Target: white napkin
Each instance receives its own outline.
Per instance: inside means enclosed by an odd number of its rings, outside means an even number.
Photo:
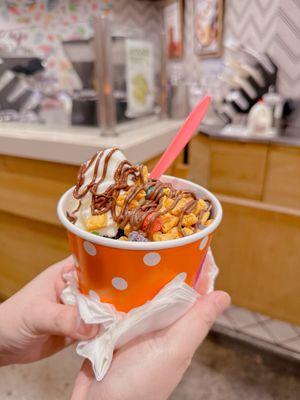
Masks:
[[[79,342],[76,349],[77,353],[81,356],[90,359],[95,376],[98,381],[102,380],[106,374],[112,361],[114,351],[138,336],[162,329],[170,325],[182,316],[192,307],[199,295],[196,291],[184,282],[186,275],[184,272],[178,275],[161,289],[159,293],[151,300],[140,306],[129,311],[128,313],[118,312],[113,305],[101,302],[96,293],[92,292],[88,295],[84,295],[79,292],[76,273],[65,274],[67,285],[61,295],[62,301],[66,304],[77,305],[81,317],[86,323],[93,324],[101,324],[101,329],[98,335],[93,339]],[[218,270],[214,262],[211,252],[209,251],[201,273],[205,282],[201,286],[200,294],[212,290],[215,278]]]

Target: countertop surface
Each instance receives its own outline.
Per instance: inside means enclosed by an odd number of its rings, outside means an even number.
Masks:
[[[252,143],[275,144],[285,146],[296,147],[300,147],[300,128],[298,133],[295,129],[295,131],[291,133],[283,132],[280,134],[271,134],[267,135],[261,134],[252,135],[246,134],[246,128],[241,127],[240,132],[238,132],[238,129],[232,134],[222,132],[223,126],[201,124],[199,129],[199,133],[203,134],[208,137],[215,139],[231,141],[237,142]]]
[[[117,127],[117,136],[106,137],[100,135],[100,129],[95,127],[65,127],[20,123],[0,123],[0,154],[36,159],[75,165],[80,164],[101,148],[114,147],[120,148],[129,160],[135,163],[148,160],[162,153],[170,142],[182,123],[182,120],[160,120],[155,117],[149,117],[141,120],[122,124]],[[294,147],[300,147],[300,131],[298,136],[272,135],[245,135],[243,131],[232,134],[222,133],[222,126],[201,124],[199,132],[210,138],[237,142],[273,144]]]
[[[76,165],[80,164],[101,148],[114,147],[118,147],[123,151],[127,158],[134,162],[141,162],[152,158],[163,152],[177,131],[182,122],[177,120],[159,120],[154,117],[149,117],[135,122],[125,123],[119,126],[117,131],[117,135],[112,137],[101,136],[99,128],[89,127],[62,127],[20,123],[0,123],[0,154],[43,160]]]

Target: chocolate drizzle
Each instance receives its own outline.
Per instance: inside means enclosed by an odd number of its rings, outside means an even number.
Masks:
[[[171,184],[152,179],[146,180],[143,173],[143,165],[133,165],[127,160],[121,161],[114,173],[114,183],[107,188],[103,193],[97,193],[100,184],[106,179],[109,163],[112,156],[119,149],[113,148],[105,154],[105,150],[99,151],[88,161],[81,166],[78,173],[77,182],[73,192],[73,197],[79,201],[77,208],[70,213],[66,213],[70,222],[74,223],[78,220],[76,214],[80,209],[82,205],[82,198],[91,192],[91,215],[98,215],[110,211],[113,219],[117,224],[119,228],[123,229],[129,222],[133,230],[140,230],[146,218],[151,214],[146,230],[146,234],[151,240],[151,233],[153,225],[158,217],[167,213],[174,209],[180,200],[185,197],[193,198],[184,207],[179,216],[179,223],[178,228],[180,233],[184,235],[182,228],[183,216],[189,213],[197,206],[197,198],[193,192],[176,190]],[[170,192],[169,196],[173,201],[172,206],[167,209],[162,209],[164,193],[164,189],[169,189]],[[142,191],[147,193],[146,199],[139,205],[133,208],[131,204]],[[126,192],[126,196],[123,203],[122,207],[118,207],[117,202],[118,197],[122,191]],[[86,173],[93,167],[92,180],[88,183],[85,182]],[[102,161],[102,175],[97,180],[99,167]],[[208,204],[208,208],[204,211],[210,211],[212,205]]]

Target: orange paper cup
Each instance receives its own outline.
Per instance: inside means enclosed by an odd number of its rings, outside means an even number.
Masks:
[[[220,203],[214,195],[203,187],[183,179],[168,176],[164,176],[160,179],[165,182],[170,182],[175,188],[193,191],[198,197],[211,200],[213,208],[213,223],[203,230],[192,235],[173,240],[158,242],[135,242],[115,240],[98,236],[80,229],[69,221],[66,217],[66,211],[72,196],[73,188],[67,191],[61,198],[58,204],[58,217],[67,230],[72,251],[77,269],[79,286],[80,291],[85,295],[95,291],[102,301],[113,304],[117,310],[126,312],[133,308],[141,305],[155,296],[160,289],[180,273],[186,273],[186,282],[197,290],[199,283],[201,268],[211,241],[212,233],[220,223],[222,218],[222,209]]]

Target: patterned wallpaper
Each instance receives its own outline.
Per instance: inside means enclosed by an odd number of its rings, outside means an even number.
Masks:
[[[0,0],[0,49],[4,48],[15,54],[23,54],[29,51],[33,55],[41,57],[47,60],[48,68],[58,80],[59,88],[74,89],[80,88],[81,84],[61,45],[61,40],[80,39],[86,39],[92,37],[91,19],[94,13],[101,11],[112,12],[117,25],[125,25],[131,28],[141,28],[150,34],[158,31],[161,27],[161,10],[155,3],[133,0],[36,0],[32,1],[22,0],[15,1],[7,0]]]
[[[231,39],[251,47],[258,51],[267,52],[271,55],[279,67],[278,82],[278,89],[285,97],[300,97],[300,0],[226,0],[224,28],[224,41]],[[185,17],[185,45],[183,61],[169,62],[169,73],[179,68],[184,69],[186,80],[194,82],[199,82],[202,76],[212,75],[222,70],[222,59],[213,59],[201,60],[194,54],[193,37],[193,0],[186,0]]]
[[[31,48],[35,54],[47,59],[49,67],[59,78],[60,87],[73,88],[80,87],[80,83],[60,44],[60,40],[91,37],[92,33],[90,21],[92,15],[99,10],[106,10],[112,12],[117,25],[143,29],[148,36],[155,35],[162,27],[162,12],[159,2],[150,2],[138,0],[37,0],[33,1],[21,0],[16,1],[6,0],[0,0],[0,49],[4,42],[20,52],[25,47]],[[280,68],[279,75],[279,90],[283,95],[293,97],[300,97],[300,0],[226,0],[224,40],[233,39],[250,46],[259,51],[268,51]],[[219,72],[222,68],[222,59],[201,60],[194,54],[193,37],[193,0],[186,0],[185,15],[185,47],[183,61],[170,61],[168,67],[170,74],[174,70],[182,69],[188,81],[193,82],[198,82],[204,74],[213,74]]]
[[[232,38],[242,43],[250,46],[259,51],[267,51],[271,56],[279,67],[278,82],[278,89],[284,96],[291,97],[300,97],[300,0],[227,0],[225,19],[225,39]]]

